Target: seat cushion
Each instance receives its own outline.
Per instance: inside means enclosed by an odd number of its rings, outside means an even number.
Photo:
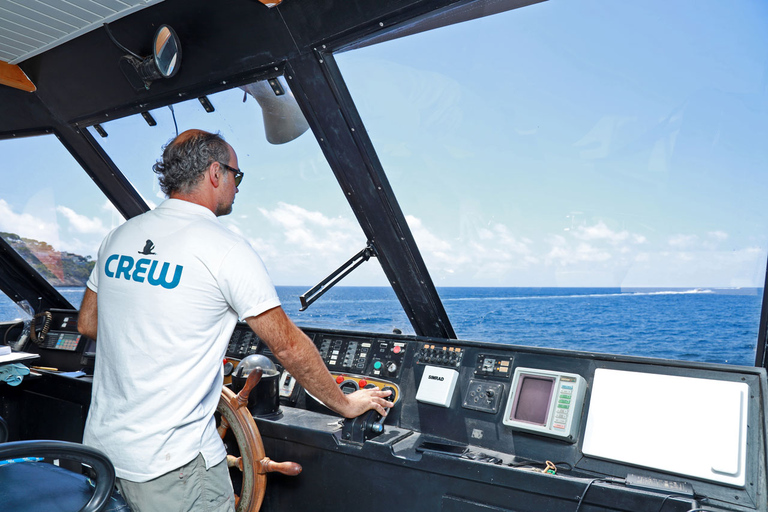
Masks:
[[[77,512],[89,501],[95,488],[86,477],[47,463],[39,462],[21,462],[0,466],[0,502],[3,510],[18,512]],[[105,512],[125,512],[130,510],[120,495],[115,491]]]

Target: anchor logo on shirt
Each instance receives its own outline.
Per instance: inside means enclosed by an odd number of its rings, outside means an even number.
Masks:
[[[154,244],[151,240],[147,240],[145,245],[142,251],[139,251],[139,254],[148,255],[152,255],[157,254],[151,251],[155,248]]]

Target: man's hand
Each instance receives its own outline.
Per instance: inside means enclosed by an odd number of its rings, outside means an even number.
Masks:
[[[387,415],[384,407],[391,407],[391,403],[385,399],[391,392],[371,388],[357,391],[349,395],[344,395],[327,369],[317,349],[310,339],[289,319],[281,307],[275,307],[255,317],[249,317],[245,319],[254,332],[262,339],[285,368],[311,394],[332,410],[347,418],[354,418],[373,408],[383,416]]]
[[[390,390],[383,391],[376,388],[361,389],[346,396],[348,401],[348,406],[341,412],[344,417],[349,418],[354,418],[364,413],[369,410],[374,409],[382,416],[386,416],[387,413],[386,408],[392,407],[393,404],[385,398],[391,394]]]

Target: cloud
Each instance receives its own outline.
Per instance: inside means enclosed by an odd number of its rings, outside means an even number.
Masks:
[[[629,270],[624,285],[630,287],[655,286],[676,287],[750,287],[761,286],[763,282],[766,255],[765,248],[754,246],[733,250],[673,250],[641,253],[636,259],[636,265]]]
[[[567,231],[565,235],[551,235],[546,240],[550,247],[544,259],[546,264],[560,267],[579,266],[586,264],[595,264],[595,270],[614,272],[629,265],[637,257],[639,246],[649,243],[644,235],[624,230],[617,231],[612,229],[602,220],[593,225],[581,225]]]
[[[310,211],[298,206],[280,202],[274,210],[259,208],[260,213],[273,225],[281,228],[284,241],[294,248],[309,251],[315,254],[351,254],[362,249],[361,239],[363,237],[359,227],[356,223],[349,219],[341,217],[329,217],[320,212]]]
[[[505,276],[521,271],[539,263],[539,259],[535,256],[531,240],[513,235],[506,225],[495,223],[470,231],[466,238],[457,239],[449,241],[441,238],[428,229],[419,218],[412,216],[405,216],[429,270],[434,279],[441,281],[455,277],[463,280],[474,279],[484,280],[485,284],[494,283],[498,285]]]
[[[77,213],[73,210],[67,207],[59,205],[55,210],[60,213],[68,220],[71,230],[77,233],[88,234],[96,234],[104,236],[109,230],[103,223],[100,218],[91,218]]]
[[[577,239],[589,241],[593,240],[606,241],[610,243],[616,244],[629,241],[638,244],[644,243],[648,240],[643,236],[638,234],[632,234],[626,230],[618,231],[611,230],[603,221],[599,221],[598,223],[592,226],[579,226],[570,232]]]
[[[568,266],[586,262],[605,262],[612,259],[613,255],[607,250],[596,247],[591,244],[584,242],[573,244],[564,237],[560,235],[554,235],[550,240],[551,247],[550,251],[546,254],[544,261],[550,265]]]
[[[451,249],[451,244],[439,238],[433,234],[425,227],[420,219],[410,215],[406,215],[406,220],[411,231],[421,250],[432,252],[444,252]]]
[[[434,282],[444,286],[662,286],[709,285],[713,273],[727,274],[736,279],[729,282],[752,283],[762,270],[756,263],[765,252],[757,246],[738,251],[709,250],[706,246],[728,238],[728,234],[720,231],[697,234],[677,234],[654,241],[628,229],[615,230],[604,221],[573,227],[570,231],[531,237],[523,236],[514,228],[499,222],[477,223],[463,229],[457,237],[445,237],[442,224],[431,225],[418,216],[407,215],[406,220]],[[279,203],[273,208],[259,208],[263,220],[228,217],[227,222],[235,232],[248,233],[259,221],[258,238],[248,238],[279,284],[310,284],[325,276],[362,248],[365,241],[352,215],[335,217],[287,203]],[[379,265],[368,263],[344,280],[344,285],[380,283],[383,276]]]
[[[699,238],[698,236],[694,234],[690,235],[680,234],[669,236],[668,243],[671,247],[678,249],[688,249],[694,247],[698,244]]]
[[[721,231],[711,231],[713,232],[708,232],[708,236],[712,239],[716,241],[724,241],[728,239],[729,237],[728,233]]]
[[[21,236],[38,240],[50,241],[58,239],[58,227],[55,221],[47,221],[37,216],[27,213],[17,214],[5,200],[0,199],[0,230],[15,233]]]

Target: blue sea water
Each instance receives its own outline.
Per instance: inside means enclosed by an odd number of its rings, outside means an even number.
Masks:
[[[460,339],[631,355],[746,365],[754,365],[762,295],[762,289],[724,290],[715,289],[673,290],[590,288],[439,288],[439,293],[457,335]],[[407,335],[414,332],[393,291],[385,287],[335,287],[303,312],[299,311],[299,297],[309,287],[277,287],[284,309],[296,323],[303,326],[388,333],[397,328]],[[17,307],[5,297],[0,297],[0,321],[21,317]],[[62,294],[78,308],[84,288],[61,288]]]

